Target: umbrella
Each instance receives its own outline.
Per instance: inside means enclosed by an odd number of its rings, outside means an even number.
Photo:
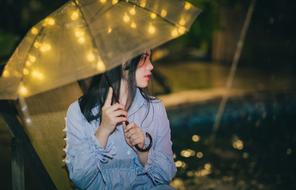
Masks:
[[[59,87],[81,79],[89,77],[103,72],[123,63],[129,59],[143,52],[147,49],[156,47],[183,34],[188,31],[193,22],[200,12],[200,9],[185,1],[179,0],[163,1],[157,0],[74,0],[68,2],[44,19],[30,29],[13,54],[6,65],[0,80],[0,99],[16,99],[20,97],[27,97]]]

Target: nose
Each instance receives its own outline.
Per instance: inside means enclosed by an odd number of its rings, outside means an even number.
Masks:
[[[147,66],[146,65],[147,70],[152,71],[154,67],[150,60],[149,59]]]

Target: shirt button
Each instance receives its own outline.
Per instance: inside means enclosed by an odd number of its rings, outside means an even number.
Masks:
[[[131,152],[130,151],[129,149],[127,152],[127,153],[129,156]]]

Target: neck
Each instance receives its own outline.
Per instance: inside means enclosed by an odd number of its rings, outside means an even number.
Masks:
[[[128,84],[126,79],[121,79],[120,92],[119,103],[125,106],[126,106],[128,95]]]

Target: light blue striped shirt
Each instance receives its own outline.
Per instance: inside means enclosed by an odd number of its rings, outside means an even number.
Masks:
[[[157,100],[153,100],[149,105],[143,97],[138,89],[133,103],[128,111],[128,118],[129,122],[134,122],[144,130],[151,134],[153,141],[152,147],[149,151],[147,164],[143,167],[140,163],[136,153],[126,142],[124,138],[123,128],[120,124],[115,131],[109,137],[106,147],[102,148],[94,133],[99,125],[99,121],[95,120],[88,124],[81,111],[77,100],[68,107],[66,123],[67,129],[67,140],[66,163],[69,173],[70,178],[79,189],[96,190],[106,189],[110,190],[121,189],[173,189],[168,185],[176,173],[176,169],[173,157],[170,127],[165,108],[161,101]],[[98,107],[92,109],[93,113],[98,112]]]

